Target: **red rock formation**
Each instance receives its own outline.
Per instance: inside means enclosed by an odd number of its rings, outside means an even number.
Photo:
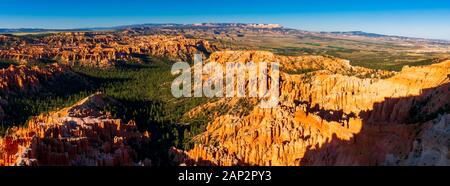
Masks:
[[[9,129],[5,137],[0,139],[0,165],[105,165],[109,166],[116,165],[151,165],[150,159],[137,159],[136,148],[142,148],[149,140],[148,132],[143,134],[138,131],[134,122],[124,123],[119,119],[114,119],[107,113],[102,112],[101,108],[114,101],[101,94],[95,94],[83,100],[71,107],[45,115],[38,116],[29,121],[27,127],[14,128]]]
[[[449,157],[448,146],[445,141],[449,135],[448,108],[450,104],[450,60],[429,66],[405,68],[398,74],[388,79],[363,79],[320,71],[309,74],[295,75],[282,74],[280,106],[272,109],[250,108],[250,113],[242,115],[242,111],[237,113],[221,109],[222,115],[215,116],[205,132],[195,138],[198,142],[193,149],[186,152],[172,149],[176,161],[189,165],[354,165],[407,164],[448,164]],[[216,110],[224,105],[234,108],[238,98],[230,100],[222,99],[215,103],[210,103],[193,110],[189,115],[195,115],[202,109]],[[412,152],[412,149],[425,149],[424,152]],[[417,144],[420,138],[426,138],[425,142]]]
[[[333,57],[315,56],[288,56],[276,55],[270,52],[266,51],[249,51],[245,50],[243,51],[219,51],[215,52],[210,55],[209,60],[210,61],[221,63],[230,62],[279,62],[283,71],[288,72],[294,72],[305,70],[325,70],[329,71],[333,73],[337,73],[347,75],[366,77],[385,77],[390,76],[394,74],[394,72],[385,71],[379,70],[367,69],[367,68],[351,66],[348,60],[341,59]]]
[[[130,36],[117,34],[101,33],[61,33],[52,35],[39,39],[35,39],[28,43],[24,41],[21,42],[15,41],[19,38],[3,38],[7,44],[0,46],[0,59],[6,59],[18,61],[29,61],[45,59],[55,60],[61,63],[68,64],[78,64],[84,66],[89,66],[105,68],[113,66],[119,61],[135,61],[140,59],[133,54],[144,55],[150,55],[160,57],[166,57],[172,60],[189,61],[193,61],[193,55],[198,53],[206,57],[218,48],[207,41],[198,39],[189,39],[182,36],[165,36],[161,35],[141,36]]]
[[[165,36],[156,35],[154,36],[141,36],[134,38],[129,41],[131,46],[138,46],[140,51],[140,52],[151,55],[156,56],[166,57],[172,60],[179,60],[187,62],[192,62],[195,54],[200,54],[206,58],[211,53],[219,49],[215,45],[211,44],[207,41],[198,39],[188,39],[182,36],[173,37],[169,37]]]
[[[8,68],[0,69],[0,95],[4,97],[15,94],[33,93],[37,92],[41,87],[41,81],[45,82],[49,80],[55,76],[63,73],[67,71],[67,67],[55,64],[42,67],[28,67],[23,65],[17,66],[12,65]],[[5,115],[4,111],[1,106],[7,105],[7,101],[0,98],[0,119],[4,119]]]
[[[38,66],[31,67],[23,66],[25,65],[15,66],[12,65],[8,68],[4,69],[0,69],[0,90],[4,95],[26,91],[27,92],[31,92],[36,91],[39,87],[41,81],[47,81],[52,77],[59,74],[66,72],[68,68],[66,66],[62,66],[57,64],[52,64],[54,65],[50,65],[43,67],[36,67]]]

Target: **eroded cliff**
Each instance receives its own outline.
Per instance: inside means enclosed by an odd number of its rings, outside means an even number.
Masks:
[[[60,65],[55,64],[40,67],[36,66],[30,67],[24,65],[16,66],[11,65],[7,68],[1,69],[0,72],[0,120],[6,116],[5,112],[2,107],[8,104],[7,98],[18,95],[28,95],[39,92],[42,88],[42,84],[47,84],[56,77],[57,77],[66,73],[69,71],[67,66]]]
[[[401,72],[387,79],[371,78],[361,78],[340,74],[332,70],[325,70],[296,75],[282,74],[280,103],[278,107],[270,109],[262,109],[253,104],[246,107],[247,111],[241,111],[222,109],[235,107],[240,102],[238,98],[225,98],[213,103],[207,104],[193,110],[188,115],[192,117],[204,110],[216,111],[205,132],[196,137],[197,143],[194,148],[186,152],[175,149],[171,149],[175,161],[189,165],[359,165],[406,164],[428,165],[448,164],[449,155],[447,139],[449,123],[450,87],[450,61],[445,61],[440,63],[421,67],[405,67]],[[241,60],[230,57],[226,60]],[[270,54],[264,57],[272,58]]]
[[[26,40],[20,38],[3,36],[4,43],[0,48],[0,59],[4,59],[18,61],[24,63],[32,61],[48,60],[66,64],[105,68],[113,66],[122,61],[141,61],[148,55],[164,58],[176,61],[181,61],[192,62],[194,54],[200,54],[206,58],[211,53],[219,49],[214,45],[205,40],[187,38],[182,36],[149,35],[133,36],[110,33],[64,33],[54,34],[41,38],[30,38]]]
[[[57,111],[35,117],[28,122],[26,127],[14,127],[9,129],[4,137],[0,139],[0,165],[103,165],[107,166],[118,165],[151,165],[151,160],[139,153],[142,149],[146,149],[150,139],[148,132],[140,133],[137,129],[135,122],[124,123],[121,119],[112,118],[108,112],[103,111],[103,107],[115,101],[102,94],[95,94],[82,100],[73,106]]]
[[[59,74],[66,72],[68,68],[65,66],[54,64],[43,67],[39,67],[35,66],[33,67],[23,66],[25,65],[15,66],[12,65],[8,68],[0,69],[0,92],[5,95],[6,94],[15,94],[23,91],[30,92],[37,91],[38,88],[42,81],[44,82]]]
[[[325,70],[329,72],[361,77],[383,78],[391,76],[395,74],[394,72],[379,70],[368,69],[363,67],[351,66],[349,61],[329,56],[316,56],[312,55],[302,56],[289,56],[277,55],[267,51],[254,51],[242,50],[240,51],[218,51],[211,54],[208,61],[221,63],[232,62],[240,62],[244,63],[251,62],[277,62],[280,64],[281,70],[290,74],[296,74],[310,71]]]

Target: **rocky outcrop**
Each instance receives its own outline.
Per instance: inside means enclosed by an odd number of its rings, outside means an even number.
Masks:
[[[441,85],[445,85],[449,78],[450,60],[440,63],[428,66],[405,68],[395,76],[387,79],[377,79],[367,78],[363,79],[336,74],[331,75],[327,74],[316,73],[308,76],[285,76],[285,80],[282,84],[283,99],[291,104],[296,101],[306,102],[311,106],[327,110],[342,111],[347,114],[358,114],[363,111],[374,110],[381,111],[378,113],[371,112],[369,117],[371,120],[390,121],[404,121],[408,116],[407,112],[410,107],[419,101],[412,99],[399,99],[396,102],[395,98],[401,98],[415,96],[421,94],[425,97],[433,96],[436,101],[432,109],[442,108],[446,102],[441,100],[449,100],[448,95],[436,92],[445,92],[448,85],[439,87],[437,91],[431,92],[424,92],[424,90]],[[388,99],[393,101],[384,101]],[[438,95],[442,97],[435,97]]]
[[[210,110],[219,109],[214,115],[205,132],[194,138],[197,142],[194,148],[186,152],[174,149],[171,150],[175,160],[188,165],[371,165],[392,164],[429,165],[448,164],[448,145],[445,141],[447,134],[445,133],[449,115],[450,96],[450,60],[428,66],[404,68],[401,72],[388,79],[368,78],[360,78],[321,71],[297,75],[282,74],[280,106],[270,109],[262,109],[253,105],[248,113],[223,110],[223,104],[236,104],[238,97],[227,100],[219,100],[217,104],[211,103],[204,106]],[[194,115],[200,110],[195,109],[190,113]]]
[[[13,95],[37,93],[42,87],[42,82],[46,83],[56,76],[60,75],[67,72],[68,70],[67,66],[54,64],[41,67],[29,67],[24,65],[16,66],[11,65],[10,68],[0,69],[0,120],[6,117],[5,112],[2,107],[8,104],[5,98]]]
[[[58,111],[32,118],[27,124],[27,127],[17,127],[9,129],[4,137],[0,139],[0,165],[104,165],[108,166],[117,165],[151,165],[151,160],[143,157],[137,153],[140,149],[144,149],[149,141],[149,133],[139,133],[134,122],[125,123],[119,119],[114,119],[106,112],[102,111],[104,107],[114,101],[102,94],[95,94],[81,101],[73,106]]]
[[[251,51],[246,50],[242,51],[218,51],[211,54],[209,58],[209,61],[221,63],[230,62],[241,62],[245,63],[250,62],[279,62],[282,70],[286,72],[295,74],[309,71],[326,70],[333,73],[337,73],[347,75],[363,77],[375,77],[382,78],[394,75],[394,72],[369,69],[361,67],[351,66],[348,60],[341,59],[333,57],[317,56],[287,56],[277,55],[267,51]]]
[[[171,37],[158,35],[153,36],[141,36],[134,38],[130,41],[130,46],[138,46],[142,53],[151,55],[155,56],[166,57],[172,60],[188,62],[192,62],[195,54],[199,54],[203,56],[203,58],[207,58],[210,54],[219,49],[214,45],[209,43],[208,41],[199,39],[189,39],[182,36]]]
[[[199,39],[191,39],[180,36],[148,35],[146,36],[131,36],[118,34],[102,33],[61,33],[52,35],[42,38],[35,38],[25,41],[18,42],[10,38],[5,38],[5,44],[0,47],[0,59],[5,59],[23,62],[45,60],[54,60],[58,62],[71,65],[76,64],[83,66],[87,66],[105,68],[110,67],[121,61],[138,61],[142,59],[138,56],[150,55],[158,57],[163,57],[177,61],[193,61],[193,54],[200,54],[206,57],[218,48],[207,41]]]
[[[35,66],[33,67],[29,67],[24,65],[16,66],[11,65],[9,68],[4,69],[0,69],[0,91],[1,95],[5,95],[37,91],[41,82],[45,82],[57,75],[65,72],[69,69],[65,66],[54,64],[43,67],[39,67]]]

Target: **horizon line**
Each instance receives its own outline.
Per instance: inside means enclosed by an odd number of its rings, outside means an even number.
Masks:
[[[83,30],[96,29],[99,31],[115,28],[118,29],[125,29],[123,28],[116,28],[117,27],[124,27],[135,28],[132,26],[147,25],[152,25],[150,24],[159,25],[184,25],[207,24],[275,24],[280,25],[280,28],[311,32],[322,33],[345,32],[361,32],[369,34],[376,34],[388,37],[402,37],[414,39],[421,39],[441,41],[445,41],[450,42],[450,39],[436,38],[416,37],[412,36],[400,35],[395,35],[372,32],[367,32],[363,30],[357,30],[359,29],[351,30],[344,30],[328,31],[306,30],[298,28],[285,27],[281,24],[273,23],[268,23],[246,22],[212,22],[190,23],[169,23],[171,22],[163,23],[156,23],[146,22],[148,23],[125,24],[116,24],[109,26],[104,26],[94,27],[96,26],[88,27],[83,27],[61,28],[55,28],[33,27],[18,27],[14,28],[10,27],[0,27],[0,29],[8,29],[12,30],[17,29],[17,30],[24,29],[36,29],[47,30],[52,31],[50,30],[61,31],[73,31],[78,30],[82,31]],[[15,32],[0,32],[0,34],[11,34]]]

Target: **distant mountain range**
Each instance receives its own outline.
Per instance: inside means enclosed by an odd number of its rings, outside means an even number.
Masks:
[[[5,34],[24,33],[31,33],[50,32],[59,32],[84,31],[88,31],[97,30],[94,28],[89,28],[71,29],[50,29],[32,28],[0,28],[0,33]]]
[[[30,32],[40,32],[75,31],[92,31],[111,30],[115,30],[144,27],[147,28],[164,28],[168,27],[173,28],[181,28],[206,27],[210,28],[225,27],[241,27],[269,29],[282,28],[282,26],[277,24],[264,24],[252,23],[248,24],[244,23],[203,23],[187,24],[165,23],[160,24],[158,23],[149,23],[147,24],[141,24],[125,25],[106,27],[97,27],[85,28],[63,29],[53,29],[31,28],[0,28],[0,33],[7,33]]]
[[[118,30],[136,28],[220,28],[235,27],[244,28],[265,29],[288,30],[295,30],[297,29],[284,28],[280,25],[276,24],[240,23],[205,23],[187,24],[165,23],[162,24],[158,23],[149,23],[147,24],[141,24],[125,25],[106,27],[79,28],[73,29],[53,29],[31,28],[0,28],[0,33],[7,34],[19,33],[23,33],[56,32],[65,32],[88,31]],[[402,36],[386,35],[374,33],[370,33],[361,31],[336,31],[332,32],[316,32],[323,35],[346,36],[358,36],[372,38],[376,38],[390,40],[398,40],[417,41],[421,41],[450,44],[450,41],[446,40],[438,39],[434,39],[418,38]],[[309,31],[305,31],[305,32],[313,33]]]

